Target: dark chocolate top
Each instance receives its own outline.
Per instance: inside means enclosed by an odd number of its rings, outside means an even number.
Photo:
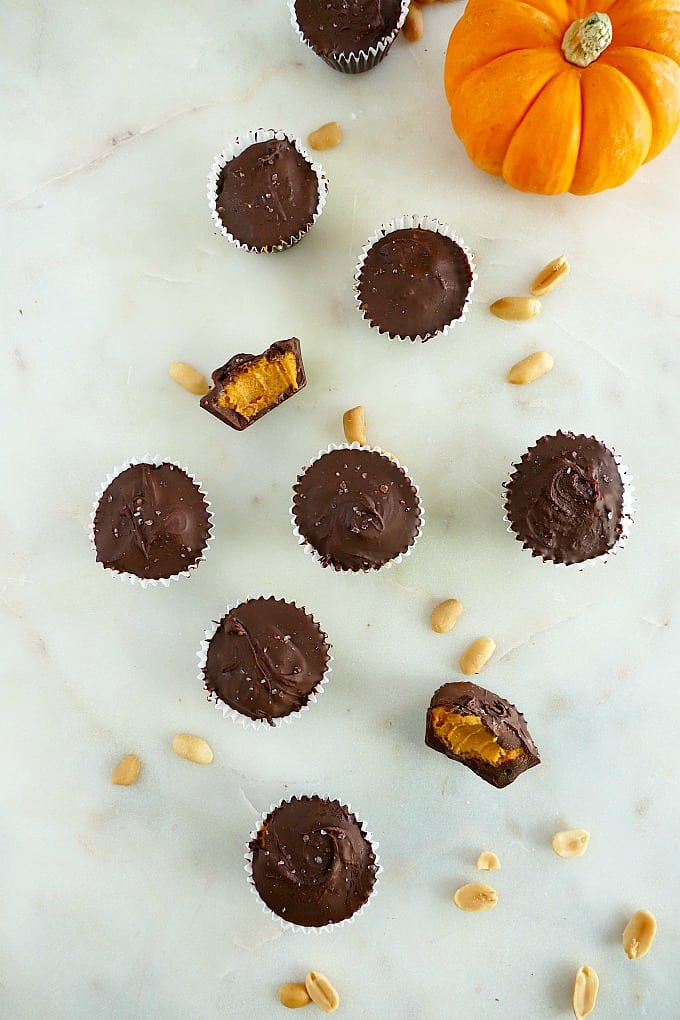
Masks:
[[[94,520],[94,538],[98,560],[106,567],[122,572],[128,572],[142,578],[168,578],[196,564],[205,549],[210,534],[210,519],[206,502],[198,487],[181,468],[168,463],[157,466],[141,463],[129,467],[113,479],[99,501]]]
[[[444,683],[433,695],[427,712],[425,743],[432,748],[465,765],[487,782],[498,788],[503,788],[510,784],[522,773],[540,763],[539,753],[528,730],[524,717],[513,705],[500,696],[469,681]],[[434,730],[432,713],[435,708],[443,708],[446,712],[461,716],[473,716],[480,720],[484,728],[497,742],[504,751],[520,751],[516,757],[494,764],[464,753],[456,755]]]
[[[205,687],[215,698],[251,719],[265,719],[269,722],[297,711],[308,702],[311,694],[321,682],[329,662],[329,646],[318,624],[301,608],[281,600],[260,597],[246,601],[227,613],[210,641],[204,673]]]
[[[233,356],[223,365],[212,372],[212,388],[200,399],[200,406],[235,430],[242,431],[300,390],[306,385],[306,375],[302,358],[300,340],[294,337],[275,342],[260,355],[240,353]],[[295,387],[290,387],[276,397],[274,401],[265,406],[255,414],[247,418],[234,409],[220,404],[219,400],[225,389],[246,369],[261,357],[273,362],[288,352],[292,353],[296,360],[297,371]]]
[[[251,841],[253,882],[262,900],[278,916],[292,923],[309,927],[320,927],[342,921],[350,917],[368,900],[376,880],[377,866],[373,850],[355,816],[337,801],[311,795],[284,802],[268,815],[255,838]]]
[[[613,454],[595,438],[559,432],[554,436],[543,436],[521,459],[507,485],[506,510],[512,529],[526,548],[530,548],[533,554],[557,563],[574,564],[602,555],[613,548],[622,533],[623,483]]]
[[[225,228],[241,243],[256,249],[274,249],[289,245],[312,224],[319,201],[319,183],[317,174],[290,140],[276,139],[254,143],[228,162],[221,172],[217,182],[217,212]]]
[[[294,486],[293,513],[300,533],[319,554],[323,565],[353,571],[377,569],[407,550],[414,540],[421,520],[419,500],[414,486],[403,470],[387,456],[367,449],[339,449],[324,454],[307,469]]]
[[[391,336],[427,340],[462,315],[473,277],[470,263],[463,249],[452,239],[435,231],[418,228],[406,228],[390,232],[373,244],[367,253],[358,281],[358,294],[361,309],[370,323]]]
[[[351,54],[366,51],[391,35],[397,27],[401,10],[401,0],[295,0],[295,13],[300,30],[307,41],[318,54],[325,57]]]

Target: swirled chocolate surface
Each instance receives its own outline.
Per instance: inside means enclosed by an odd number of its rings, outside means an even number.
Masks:
[[[217,212],[225,228],[241,243],[260,250],[280,248],[288,245],[313,222],[319,199],[319,185],[317,174],[290,140],[275,139],[254,143],[225,164],[217,182]]]
[[[498,695],[471,682],[450,682],[440,687],[433,695],[427,712],[425,743],[431,748],[464,765],[496,788],[505,788],[522,773],[540,763],[539,753],[528,730],[525,719],[513,705]]]
[[[575,564],[600,556],[612,549],[622,535],[623,483],[613,454],[595,438],[559,432],[554,436],[543,436],[521,459],[507,485],[506,512],[512,528],[525,547],[531,549],[533,554],[558,563]]]
[[[338,449],[324,454],[307,469],[294,486],[293,513],[300,533],[318,553],[323,565],[353,571],[377,569],[407,550],[414,540],[421,520],[420,505],[416,490],[404,471],[387,456],[367,449]]]
[[[206,546],[210,530],[210,520],[207,505],[198,487],[183,470],[169,463],[158,465],[140,463],[127,468],[112,480],[99,501],[94,520],[94,538],[98,560],[106,567],[122,572],[128,572],[142,578],[168,578],[196,564]]]
[[[205,687],[215,698],[252,719],[265,719],[271,724],[274,719],[288,715],[304,706],[320,683],[328,666],[329,648],[325,635],[311,616],[295,604],[272,598],[251,599],[230,610],[221,621],[209,645],[204,672]]]
[[[292,799],[281,804],[268,815],[256,836],[251,842],[253,883],[264,903],[278,916],[291,923],[311,927],[319,927],[349,919],[368,899],[375,884],[377,868],[374,852],[355,816],[337,801],[313,796]]]
[[[315,51],[322,57],[345,55],[366,51],[391,35],[397,27],[401,10],[401,0],[295,0],[295,15],[302,34]]]
[[[461,316],[472,284],[472,269],[464,250],[452,239],[435,231],[418,228],[406,228],[390,232],[374,243],[367,253],[358,279],[358,292],[360,307],[371,324],[391,336],[427,340]]]

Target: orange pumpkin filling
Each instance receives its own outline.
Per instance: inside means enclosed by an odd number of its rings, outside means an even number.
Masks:
[[[463,759],[477,759],[496,767],[515,759],[523,753],[521,748],[506,750],[499,745],[497,740],[483,724],[479,718],[473,715],[462,715],[451,712],[440,705],[432,710],[431,716],[433,728],[436,735],[455,755]]]
[[[298,386],[297,377],[298,367],[294,352],[288,351],[281,356],[273,359],[262,356],[243,366],[229,382],[218,397],[217,404],[221,407],[233,410],[247,420],[275,405],[280,398],[289,390],[297,390]]]

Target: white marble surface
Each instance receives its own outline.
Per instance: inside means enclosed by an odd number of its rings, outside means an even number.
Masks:
[[[677,523],[679,142],[618,191],[587,198],[522,196],[472,167],[450,129],[441,84],[443,52],[460,4],[425,8],[426,35],[417,46],[398,41],[381,67],[357,78],[336,74],[298,44],[282,1],[47,3],[4,4],[1,58],[4,147],[0,170],[3,471],[1,614],[3,654],[0,1016],[13,1020],[278,1018],[277,986],[314,968],[329,973],[342,994],[342,1017],[411,1020],[569,1017],[572,974],[583,963],[598,968],[601,983],[598,1018],[673,1020],[680,1015],[678,869]],[[379,839],[384,870],[377,896],[361,920],[325,938],[281,934],[247,889],[241,864],[245,838],[261,810],[292,792],[328,792],[350,802]],[[339,576],[322,569],[295,546],[288,517],[290,487],[299,469],[321,448],[342,438],[341,413],[358,402],[366,406],[370,440],[396,453],[420,485],[428,520],[417,549],[400,567],[372,576]],[[506,532],[498,506],[508,466],[540,435],[560,428],[595,433],[618,449],[635,478],[639,518],[624,551],[606,565],[581,572],[537,564]],[[207,704],[194,673],[203,628],[229,603],[261,590],[296,600],[315,613],[333,641],[334,671],[326,693],[306,716],[275,732],[244,732]],[[238,129],[274,125],[302,137],[329,118],[342,122],[345,142],[320,158],[331,182],[327,208],[306,241],[286,255],[257,258],[232,249],[212,231],[203,184],[213,156]],[[124,458],[157,453],[190,466],[212,498],[217,524],[209,561],[169,590],[123,586],[95,564],[86,536],[92,497],[108,471]],[[379,222],[414,210],[449,222],[476,253],[479,278],[468,321],[444,340],[422,346],[391,344],[367,328],[354,309],[350,277],[361,245]],[[544,761],[501,792],[423,746],[424,712],[433,689],[456,676],[457,657],[470,639],[493,634],[499,647],[481,680],[523,709]],[[301,337],[309,382],[302,393],[241,435],[222,426],[166,377],[170,360],[185,359],[208,373],[236,351],[255,352],[292,333]],[[503,324],[488,314],[491,299],[525,289],[538,266],[564,251],[573,272],[531,324]],[[458,912],[449,899],[456,886],[479,877],[473,862],[484,847],[500,855],[499,908],[481,916]],[[631,964],[619,945],[623,925],[638,906],[656,913],[660,933],[649,957]],[[554,373],[524,390],[505,384],[507,367],[537,347],[555,355]],[[169,742],[179,729],[199,733],[214,746],[215,763],[204,769],[174,757]],[[591,847],[581,861],[560,861],[549,847],[553,831],[574,825],[591,830]],[[440,638],[427,625],[437,600],[456,595],[466,606],[457,630]],[[133,750],[144,762],[136,788],[113,788],[108,777],[119,756]]]

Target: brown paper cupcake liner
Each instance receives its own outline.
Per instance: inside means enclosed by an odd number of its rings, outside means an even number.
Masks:
[[[594,439],[608,450],[614,459],[620,476],[623,488],[622,496],[621,525],[621,532],[615,544],[603,554],[575,563],[562,563],[546,558],[536,551],[516,533],[509,519],[507,502],[508,492],[520,462],[512,465],[510,476],[503,484],[502,504],[503,520],[507,526],[506,530],[539,562],[550,567],[585,569],[597,564],[606,563],[610,557],[618,553],[629,535],[634,521],[636,501],[634,486],[628,469],[612,446],[595,436],[590,436],[586,438]],[[535,444],[527,449],[526,454],[535,448]]]
[[[426,342],[446,335],[459,324],[465,321],[467,312],[470,305],[475,283],[478,277],[473,254],[461,238],[447,225],[435,218],[424,215],[411,214],[402,216],[382,224],[363,246],[355,271],[353,286],[356,306],[361,316],[373,328],[390,340],[401,342]],[[362,307],[359,289],[361,273],[368,253],[373,246],[385,236],[395,231],[415,228],[436,232],[451,239],[463,252],[468,262],[471,274],[470,284],[460,315],[446,324],[438,330],[425,336],[419,335],[415,337],[398,335],[384,329],[377,323],[373,322]]]
[[[396,457],[386,453],[382,449],[353,442],[349,444],[330,444],[316,455],[298,475],[298,481],[311,466],[328,453],[337,450],[364,450],[378,454],[394,463],[409,481],[415,492],[418,504],[419,518],[419,525],[407,549],[399,553],[379,566],[371,568],[338,568],[344,573],[366,573],[384,569],[397,565],[412,552],[423,530],[425,518],[425,511],[420,495],[419,487],[412,480],[409,470],[400,464]],[[323,559],[321,555],[301,532],[298,526],[295,513],[294,492],[289,511],[294,536],[306,555],[310,555],[316,561],[322,563]]]
[[[273,718],[271,723],[266,719],[254,719],[233,708],[214,695],[209,695],[208,701],[213,707],[222,712],[223,718],[227,718],[246,729],[274,729],[284,724],[288,724],[303,714],[318,701],[328,683],[332,670],[331,663],[333,658],[327,636],[313,616],[306,609],[291,602],[317,624],[328,647],[326,668],[320,681],[309,695],[307,702],[287,715]],[[198,679],[205,690],[205,677],[204,672],[207,662],[207,657],[210,644],[222,621],[230,612],[245,602],[257,599],[275,599],[279,601],[286,601],[270,593],[266,595],[261,594],[251,595],[227,607],[219,621],[212,622],[206,630],[197,653],[198,663]]]
[[[203,498],[208,518],[208,533],[206,543],[198,560],[186,569],[164,578],[143,578],[126,571],[120,571],[115,568],[102,565],[104,570],[122,580],[135,584],[139,584],[141,588],[162,586],[168,588],[171,583],[181,577],[189,577],[206,557],[213,538],[213,515],[207,495],[193,474],[185,467],[170,459],[157,456],[134,458],[113,469],[106,478],[97,494],[90,516],[89,535],[90,544],[96,558],[97,552],[94,530],[94,523],[100,501],[110,484],[123,472],[129,468],[138,464],[149,464],[158,467],[166,463],[181,470],[196,486],[199,493]]]
[[[410,7],[410,0],[402,0],[398,22],[394,30],[386,36],[378,43],[368,49],[346,54],[339,54],[335,56],[325,55],[318,52],[304,34],[298,23],[295,7],[295,0],[289,0],[289,8],[291,23],[300,41],[313,53],[334,69],[344,73],[353,74],[362,73],[371,69],[383,60],[402,28]]]
[[[314,795],[338,803],[350,815],[355,819],[360,828],[362,835],[371,846],[374,860],[374,881],[368,899],[348,918],[321,926],[310,926],[300,925],[286,920],[272,910],[260,896],[253,879],[253,853],[250,849],[250,845],[270,816],[276,809],[294,797],[285,797],[276,804],[271,804],[268,810],[263,813],[257,825],[251,832],[246,845],[247,849],[244,855],[245,863],[244,867],[249,887],[259,903],[263,912],[274,920],[284,931],[289,930],[304,934],[325,934],[353,923],[363,914],[377,893],[382,868],[378,852],[379,844],[364,823],[348,804],[327,794],[314,794]],[[299,797],[311,796],[307,794]]]
[[[260,128],[241,132],[215,157],[208,176],[207,187],[207,194],[211,217],[218,232],[237,248],[254,253],[267,254],[285,250],[300,241],[317,221],[325,205],[328,189],[328,181],[320,165],[311,158],[298,139],[280,130]],[[234,236],[224,225],[217,210],[217,185],[220,175],[226,164],[255,143],[269,141],[274,138],[290,142],[309,165],[318,179],[318,202],[310,223],[287,241],[271,247],[258,247],[247,245]]]

